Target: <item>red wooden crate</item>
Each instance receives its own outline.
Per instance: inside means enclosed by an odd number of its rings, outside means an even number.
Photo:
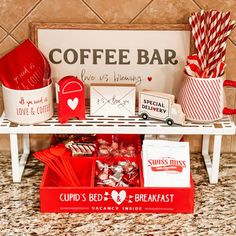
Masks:
[[[114,188],[110,187],[94,187],[96,157],[84,157],[82,158],[69,158],[72,164],[83,185],[82,187],[69,187],[64,184],[48,167],[45,168],[42,181],[40,187],[40,196],[41,212],[106,212],[141,213],[146,213],[150,212],[155,213],[193,213],[194,207],[194,185],[191,177],[191,187],[187,188],[163,188],[143,187],[143,181],[141,159],[137,158],[140,169],[140,187],[118,187]]]

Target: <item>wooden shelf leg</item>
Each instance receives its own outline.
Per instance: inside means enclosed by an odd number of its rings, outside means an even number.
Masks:
[[[10,134],[10,144],[11,154],[12,168],[12,172],[13,182],[17,183],[21,182],[21,180],[23,173],[27,160],[30,151],[29,144],[29,135],[27,134],[23,135],[23,153],[19,160],[19,155],[18,138],[17,134]]]
[[[209,178],[209,180],[211,184],[215,184],[218,182],[219,168],[220,161],[221,149],[222,135],[214,135],[214,139],[213,154],[212,161],[209,154],[209,135],[204,135],[203,138],[202,151],[202,155],[204,159],[205,164]]]
[[[30,151],[30,145],[29,134],[23,134],[23,153],[21,157],[20,164],[25,165],[26,165],[27,159],[29,155]]]
[[[221,151],[222,135],[215,135],[214,138],[213,156],[212,161],[212,168],[210,182],[212,184],[216,184],[218,182],[219,168],[220,163]]]
[[[12,172],[13,182],[20,182],[21,179],[20,178],[19,161],[18,152],[18,143],[17,134],[10,134],[10,144],[11,154],[12,168]]]
[[[209,142],[210,136],[208,135],[203,135],[202,151],[202,155],[205,156],[205,155],[209,155]]]
[[[211,172],[212,168],[212,164],[211,159],[209,153],[209,144],[210,136],[208,135],[203,135],[202,148],[202,155],[204,159],[205,165],[209,178],[210,181]]]

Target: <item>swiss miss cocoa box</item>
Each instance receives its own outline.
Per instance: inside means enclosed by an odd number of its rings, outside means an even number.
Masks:
[[[144,140],[143,145],[143,150],[142,161],[144,173],[144,186],[147,187],[190,187],[190,165],[189,142],[181,142],[158,140]]]

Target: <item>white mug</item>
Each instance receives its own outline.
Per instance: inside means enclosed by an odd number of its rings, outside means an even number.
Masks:
[[[30,90],[17,90],[8,88],[2,85],[4,107],[7,118],[12,122],[19,124],[33,124],[43,122],[49,119],[53,116],[53,98],[52,81],[50,84],[42,88]]]

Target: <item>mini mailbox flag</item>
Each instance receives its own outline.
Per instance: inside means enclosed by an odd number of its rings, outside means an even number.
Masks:
[[[71,118],[75,117],[82,120],[85,119],[85,102],[84,89],[84,85],[81,80],[74,76],[66,76],[61,79],[56,85],[56,90],[58,109],[58,116],[60,123],[64,123],[68,121]]]

